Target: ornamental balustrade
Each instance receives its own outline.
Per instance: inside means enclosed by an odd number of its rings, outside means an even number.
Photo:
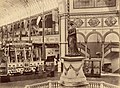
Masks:
[[[50,80],[45,82],[39,83],[28,85],[26,85],[25,88],[62,88],[62,87],[59,82],[60,81],[54,80],[56,81],[52,81]],[[103,81],[88,81],[89,83],[89,85],[84,87],[81,88],[119,88],[119,86],[108,83],[107,83]],[[64,88],[68,88],[70,87],[66,87]],[[74,86],[73,88],[75,88]]]

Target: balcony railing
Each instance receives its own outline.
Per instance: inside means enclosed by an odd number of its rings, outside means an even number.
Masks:
[[[59,81],[53,81],[49,80],[51,81],[41,82],[43,83],[38,83],[30,85],[26,85],[25,88],[61,88],[60,85]],[[87,81],[89,82],[88,86],[82,87],[83,88],[120,88],[118,86],[111,84],[101,81]],[[67,88],[69,88],[68,86]],[[65,88],[66,88],[66,87],[65,86]]]
[[[78,42],[77,46],[78,44],[78,48],[83,49],[81,50],[85,51],[85,45],[79,42]],[[90,50],[87,46],[87,53],[90,54]]]
[[[105,53],[109,50],[113,48],[119,48],[119,44],[117,43],[110,43],[106,45],[104,49]]]

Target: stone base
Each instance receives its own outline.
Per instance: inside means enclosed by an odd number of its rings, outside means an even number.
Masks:
[[[64,87],[86,87],[88,84],[88,82],[68,82],[70,83],[66,82],[65,83],[61,83],[61,86]]]
[[[77,57],[79,56],[75,57],[71,57],[67,56],[66,57],[62,57],[63,60],[64,58],[64,63],[62,64],[64,64],[63,68],[64,66],[63,72],[60,78],[60,83],[62,86],[71,87],[79,87],[82,86],[80,87],[85,86],[88,84],[85,76],[83,72],[82,65],[83,67],[83,61],[81,61],[85,58],[81,56]]]
[[[80,86],[66,86],[60,85],[59,88],[87,88],[88,85]]]

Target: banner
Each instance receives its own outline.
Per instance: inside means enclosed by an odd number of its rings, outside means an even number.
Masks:
[[[41,16],[38,16],[37,20],[36,25],[38,25],[41,19]]]

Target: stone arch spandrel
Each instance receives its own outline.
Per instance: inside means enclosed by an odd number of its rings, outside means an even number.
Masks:
[[[106,38],[106,37],[111,34],[111,36],[114,37],[112,34],[116,35],[117,36],[118,36],[120,42],[120,36],[118,32],[113,31],[109,31],[105,33],[103,39],[104,37],[104,42]]]
[[[104,40],[104,39],[102,35],[100,35],[102,34],[96,31],[91,31],[93,32],[88,33],[85,39],[85,41],[89,42],[88,41],[88,39],[90,35],[94,34],[98,34],[100,36],[102,43]]]
[[[77,33],[77,40],[78,42],[85,42],[85,35],[83,33],[79,32]],[[81,37],[83,37],[81,38]],[[81,39],[82,39],[82,40]]]

